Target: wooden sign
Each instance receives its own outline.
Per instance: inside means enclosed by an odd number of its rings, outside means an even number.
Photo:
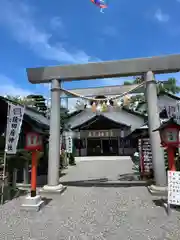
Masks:
[[[152,164],[152,154],[151,150],[150,139],[148,138],[142,138],[144,139],[139,139],[139,151],[140,161],[141,171],[145,173],[149,173],[153,167]]]
[[[180,207],[180,171],[168,171],[168,204],[175,205],[179,205]]]
[[[109,130],[99,130],[101,131],[95,130],[97,131],[89,131],[88,134],[88,138],[93,138],[108,137],[113,137],[114,135],[113,131]]]

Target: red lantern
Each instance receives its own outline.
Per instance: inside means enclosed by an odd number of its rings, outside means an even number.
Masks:
[[[178,146],[179,148],[179,137],[180,125],[176,123],[174,119],[172,117],[171,119],[161,125],[158,129],[154,130],[155,131],[159,131],[162,146],[166,148],[167,150],[169,166],[169,170],[174,171],[176,170],[175,163],[175,150]]]
[[[42,136],[37,133],[31,132],[30,132],[26,134],[26,144],[25,149],[29,151],[33,151],[37,150],[41,151],[42,149]]]
[[[35,197],[36,195],[37,177],[37,151],[41,151],[42,149],[42,136],[38,134],[33,132],[28,132],[26,136],[26,144],[25,149],[29,151],[32,151],[32,156],[31,173],[31,197]]]

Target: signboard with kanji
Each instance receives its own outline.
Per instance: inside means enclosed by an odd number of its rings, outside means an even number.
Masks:
[[[73,144],[72,137],[70,136],[68,136],[66,142],[66,149],[68,153],[72,153],[73,148]]]
[[[23,119],[25,107],[21,105],[15,105],[11,103],[9,103],[8,106],[7,126],[6,133],[6,145],[5,150],[7,154],[16,154],[20,131],[21,131],[21,127]]]
[[[175,205],[180,205],[180,171],[168,171],[168,204]]]
[[[30,132],[26,134],[26,144],[25,149],[31,151],[37,150],[41,150],[42,148],[42,136],[38,134],[33,132]]]
[[[179,138],[178,140],[179,136],[179,130],[175,128],[168,128],[166,131],[166,141],[167,143],[171,143],[178,142]]]
[[[151,149],[150,140],[149,138],[142,138],[144,139],[139,139],[139,153],[140,159],[141,171],[145,173],[150,173],[153,168],[152,161],[152,153]]]
[[[94,130],[96,131],[89,131],[88,134],[88,138],[93,138],[97,137],[95,138],[104,137],[114,137],[113,133],[115,133],[113,131],[109,130],[98,130],[100,131]]]

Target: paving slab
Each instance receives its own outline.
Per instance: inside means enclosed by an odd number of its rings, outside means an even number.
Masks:
[[[0,240],[6,240],[21,239],[28,240],[32,239],[37,240],[67,240],[71,239],[88,240],[115,240],[119,239],[148,240],[180,240],[180,213],[176,210],[172,210],[172,214],[168,217],[163,207],[159,206],[156,200],[149,193],[145,186],[115,187],[72,187],[68,186],[66,191],[61,195],[55,195],[50,199],[44,199],[47,205],[38,212],[24,212],[20,211],[22,197],[14,200],[0,207]],[[70,167],[66,170],[67,174],[63,176],[63,181],[67,181],[102,178],[116,179],[120,175],[132,173],[131,162],[121,161],[115,161],[108,163],[108,161],[97,162],[80,163],[74,167]]]

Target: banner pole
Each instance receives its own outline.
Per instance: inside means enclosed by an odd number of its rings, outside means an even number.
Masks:
[[[4,198],[4,191],[5,181],[6,167],[6,160],[7,156],[6,149],[4,153],[4,157],[3,164],[4,164],[3,168],[3,172],[2,181],[3,179],[1,190],[1,206],[3,204]]]

